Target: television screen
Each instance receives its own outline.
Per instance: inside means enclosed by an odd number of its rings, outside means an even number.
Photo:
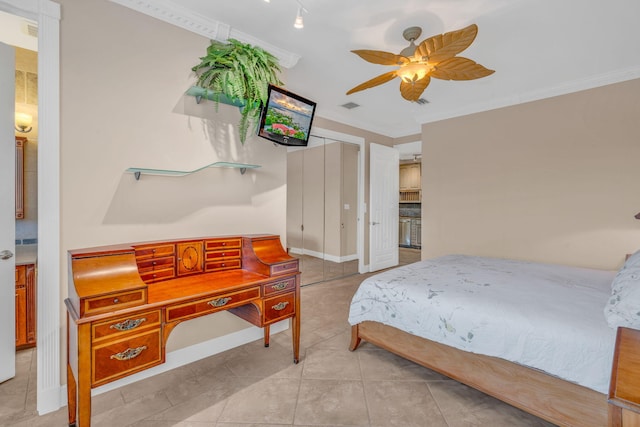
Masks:
[[[269,140],[283,145],[294,146],[306,146],[308,143],[312,122],[314,115],[316,103],[276,86],[269,85],[268,90],[268,100],[266,105],[262,109],[258,131],[258,135]]]

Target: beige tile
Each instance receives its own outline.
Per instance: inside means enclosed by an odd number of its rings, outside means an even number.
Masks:
[[[183,366],[133,383],[124,387],[120,388],[124,401],[129,402],[136,400],[143,396],[151,394],[167,389],[175,387],[176,384],[180,384],[188,380],[195,378],[191,369],[187,367]]]
[[[99,414],[92,417],[91,423],[92,427],[100,427],[127,426],[145,419],[152,415],[162,411],[171,406],[169,401],[163,392],[158,392],[152,394],[142,395],[136,400],[128,402],[124,405]]]
[[[445,419],[450,427],[477,426],[509,427],[525,426],[530,427],[552,427],[553,425],[476,390],[454,381],[428,383],[429,387]]]
[[[121,391],[121,389],[116,389],[98,395],[92,398],[92,413],[94,416],[122,406],[125,404]]]
[[[362,371],[363,380],[409,380],[416,381],[423,380],[427,381],[444,380],[449,380],[444,376],[385,350],[371,346],[357,350],[353,353],[358,355]]]
[[[368,421],[367,409],[362,382],[358,381],[324,380],[302,379],[295,416],[295,425],[352,426],[368,426]]]
[[[371,381],[364,384],[371,427],[416,427],[420,426],[439,427],[447,427],[447,424],[430,392],[427,382],[417,381]]]
[[[286,378],[267,378],[247,387],[230,397],[220,417],[219,422],[278,424],[292,424],[299,386],[299,380]]]
[[[318,348],[315,347],[308,350],[304,363],[303,378],[308,379],[325,379],[348,380],[361,380],[360,367],[357,354],[350,352],[346,349],[338,350]]]

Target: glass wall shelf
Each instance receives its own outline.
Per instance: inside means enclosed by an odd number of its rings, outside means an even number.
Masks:
[[[207,168],[215,167],[216,168],[232,168],[239,169],[243,176],[247,169],[253,169],[260,168],[260,165],[247,164],[230,162],[214,162],[216,163],[209,164],[191,171],[168,170],[162,169],[138,168],[130,168],[126,169],[126,172],[134,174],[136,180],[139,180],[142,174],[149,175],[178,176],[184,176],[189,175]]]
[[[230,99],[223,94],[217,93],[213,91],[197,86],[193,86],[188,89],[186,93],[187,95],[196,97],[196,102],[199,104],[203,98],[209,100],[216,101],[225,104],[235,106],[241,108],[245,106],[244,100],[236,99]]]

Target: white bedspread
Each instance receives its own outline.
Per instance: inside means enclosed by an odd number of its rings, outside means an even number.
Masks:
[[[518,261],[457,255],[451,255],[403,266],[368,278],[360,285],[351,302],[349,321],[352,325],[369,320],[392,326],[412,334],[464,350],[497,357],[538,369],[603,393],[608,390],[615,337],[615,331],[608,326],[603,313],[603,309],[611,293],[611,285],[615,272]]]

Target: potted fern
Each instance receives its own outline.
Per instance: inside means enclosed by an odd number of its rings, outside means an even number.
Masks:
[[[192,68],[198,77],[197,85],[212,94],[210,98],[217,102],[224,102],[223,96],[233,103],[242,105],[239,132],[241,143],[245,141],[250,122],[255,123],[260,113],[262,105],[267,102],[268,84],[283,85],[276,74],[281,71],[277,58],[262,48],[243,43],[234,39],[229,39],[227,44],[213,40],[208,47],[206,56],[200,58],[201,62]]]

